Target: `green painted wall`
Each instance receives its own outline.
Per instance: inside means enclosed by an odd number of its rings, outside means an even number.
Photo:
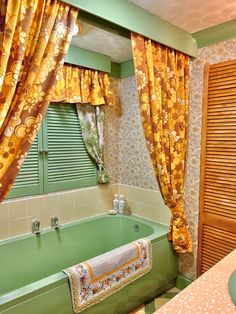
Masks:
[[[84,49],[71,45],[70,44],[69,50],[64,61],[68,63],[86,67],[106,72],[111,72],[111,57],[98,53]]]
[[[197,43],[199,49],[200,48],[207,46],[226,40],[234,38],[236,38],[236,19],[210,28],[191,34],[196,39]]]
[[[111,62],[111,70],[109,74],[110,77],[120,78],[120,65],[119,63]]]
[[[109,74],[110,77],[120,78],[124,78],[130,76],[134,76],[135,72],[134,71],[134,67],[133,60],[128,60],[128,61],[121,63],[116,63],[112,62],[111,65],[111,71]]]
[[[122,78],[130,76],[134,76],[135,72],[134,69],[134,65],[133,60],[129,60],[129,61],[124,62],[120,64],[120,78]]]
[[[71,45],[65,60],[68,63],[77,65],[102,71],[109,73],[109,76],[117,78],[123,78],[129,76],[134,76],[134,69],[133,60],[125,61],[127,62],[119,63],[111,62],[111,57],[84,49]]]
[[[68,3],[82,10],[91,14],[91,18],[92,20],[94,15],[99,17],[107,21],[109,21],[126,29],[132,31],[139,33],[151,39],[185,53],[193,57],[197,57],[197,45],[195,39],[187,32],[165,21],[125,0],[101,0],[97,1],[91,0],[64,0],[64,2]]]

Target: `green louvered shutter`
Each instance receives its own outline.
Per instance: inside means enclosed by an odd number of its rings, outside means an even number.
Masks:
[[[31,147],[28,153],[23,165],[9,194],[8,198],[24,196],[33,195],[39,194],[43,192],[43,182],[42,178],[43,172],[43,155],[38,152],[41,150],[42,140],[42,129],[40,129],[39,133]]]
[[[44,176],[44,186],[46,192],[50,192],[70,189],[94,185],[97,185],[97,172],[96,165],[89,156],[86,150],[82,137],[81,130],[75,104],[51,104],[48,110],[46,119],[47,131],[46,129],[47,139],[47,148],[48,152],[45,159]]]

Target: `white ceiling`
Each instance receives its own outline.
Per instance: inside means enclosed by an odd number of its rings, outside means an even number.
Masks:
[[[84,22],[81,22],[82,26],[82,30],[80,34],[72,38],[72,45],[107,55],[111,57],[112,61],[120,63],[120,62],[124,62],[132,59],[132,54],[131,43],[129,39],[120,36],[96,27]]]
[[[236,0],[130,0],[128,1],[139,6],[149,12],[181,28],[191,33],[217,25],[226,22],[230,20],[236,19]]]

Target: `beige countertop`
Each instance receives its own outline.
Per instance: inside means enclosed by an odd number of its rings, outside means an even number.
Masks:
[[[155,312],[155,314],[236,314],[236,307],[231,300],[228,290],[228,281],[230,276],[236,269],[236,249],[228,255],[196,280],[165,305]]]

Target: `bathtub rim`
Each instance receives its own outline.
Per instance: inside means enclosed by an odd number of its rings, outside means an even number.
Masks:
[[[68,227],[90,221],[108,217],[117,219],[119,217],[132,220],[132,219],[136,220],[141,223],[147,224],[154,229],[154,231],[151,235],[147,236],[151,241],[152,243],[155,239],[159,239],[161,237],[165,237],[165,236],[168,232],[168,225],[158,222],[137,215],[131,214],[133,215],[122,215],[124,214],[111,215],[102,213],[102,214],[95,215],[90,217],[84,218],[77,220],[71,221],[73,222],[62,223],[60,229],[55,230],[50,227],[43,229],[42,233],[43,235],[52,232],[57,232]],[[24,234],[0,240],[0,246],[9,243],[18,241],[32,237],[37,237],[31,232],[29,232]],[[157,226],[161,226],[163,233],[162,235],[157,237],[157,232],[156,234],[155,229]]]
[[[5,294],[0,296],[0,313],[10,307],[14,307],[15,305],[23,302],[30,298],[36,297],[38,295],[45,292],[49,289],[53,289],[63,284],[68,284],[68,279],[66,275],[63,271],[59,271],[59,272],[41,279]],[[61,228],[63,229],[72,226],[77,225],[82,223],[107,217],[114,218],[116,219],[120,217],[142,223],[147,224],[153,229],[153,232],[147,237],[151,242],[153,244],[167,237],[168,231],[168,226],[164,224],[149,220],[139,216],[133,215],[126,216],[124,215],[119,215],[113,216],[105,214],[98,215],[63,224]],[[0,246],[9,243],[25,239],[36,236],[31,233],[27,233],[27,234],[14,237],[9,239],[5,239],[0,241]],[[43,230],[44,234],[51,232],[58,232],[49,227],[48,229]],[[157,227],[161,227],[162,231],[160,235],[156,230]]]

